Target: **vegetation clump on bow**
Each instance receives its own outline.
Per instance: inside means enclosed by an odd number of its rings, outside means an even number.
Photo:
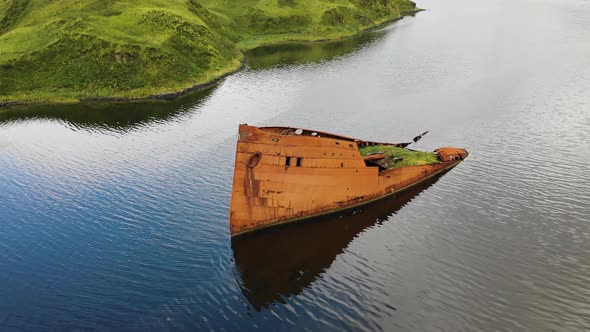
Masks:
[[[360,147],[359,149],[362,156],[370,154],[382,152],[386,157],[378,163],[383,165],[386,168],[412,166],[433,164],[440,162],[435,152],[414,151],[394,146],[382,145],[372,146]]]

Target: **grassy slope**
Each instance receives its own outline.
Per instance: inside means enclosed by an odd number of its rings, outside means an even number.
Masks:
[[[337,38],[353,34],[361,30],[378,25],[386,21],[400,17],[404,11],[415,10],[415,4],[408,0],[239,0],[202,0],[203,4],[213,12],[228,18],[236,28],[231,29],[238,32],[229,33],[231,39],[237,42],[240,49],[249,49],[266,44],[292,40],[313,40]]]
[[[84,0],[0,0],[0,101],[72,101],[84,98],[109,97],[143,97],[151,95],[179,91],[194,85],[207,82],[239,67],[242,56],[242,50],[277,41],[334,38],[350,34],[400,16],[401,12],[414,9],[414,4],[408,0]]]

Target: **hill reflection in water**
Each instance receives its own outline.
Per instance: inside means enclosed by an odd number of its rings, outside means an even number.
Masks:
[[[318,63],[334,59],[351,53],[368,45],[385,34],[379,31],[373,31],[371,32],[363,33],[339,40],[316,42],[294,42],[264,46],[256,48],[245,53],[247,59],[248,67],[252,69],[258,69],[267,68],[280,65],[288,65],[310,63]]]
[[[176,99],[170,100],[147,100],[112,102],[88,102],[68,104],[56,104],[24,105],[11,107],[7,109],[0,109],[0,126],[9,126],[29,121],[48,120],[59,121],[71,129],[93,132],[116,132],[123,133],[142,126],[170,121],[174,121],[183,114],[198,109],[215,92],[219,85],[215,85],[208,88],[195,91]],[[340,40],[333,41],[298,43],[294,42],[260,47],[246,52],[249,71],[256,71],[279,65],[285,65],[323,62],[350,54],[357,50],[365,47],[384,35],[384,31],[371,31]]]
[[[39,120],[57,120],[76,130],[101,131],[127,131],[131,129],[152,123],[169,121],[201,104],[209,97],[216,87],[211,87],[206,89],[190,93],[177,99],[164,101],[152,100],[117,102],[95,102],[68,104],[53,104],[17,106],[4,110],[0,110],[0,126],[24,121]]]
[[[253,306],[258,311],[277,301],[284,303],[284,299],[300,293],[329,268],[338,255],[344,251],[354,238],[366,229],[379,224],[395,213],[444,175],[444,172],[414,187],[395,195],[343,214],[335,214],[311,219],[307,221],[283,225],[240,236],[232,239],[232,244],[237,272],[236,279],[244,295]]]

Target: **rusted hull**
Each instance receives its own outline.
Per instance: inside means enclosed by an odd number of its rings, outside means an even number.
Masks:
[[[312,136],[307,134],[294,135],[275,128],[258,128],[241,124],[237,147],[230,212],[230,231],[232,236],[275,225],[309,218],[359,206],[387,196],[408,188],[455,166],[468,155],[463,149],[445,148],[437,150],[442,161],[435,164],[397,168],[381,171],[376,167],[367,166],[358,149],[358,145],[373,143],[346,137],[323,133]]]

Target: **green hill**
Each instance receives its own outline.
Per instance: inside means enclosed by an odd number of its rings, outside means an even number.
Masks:
[[[342,37],[401,16],[403,12],[416,9],[414,3],[408,0],[86,0],[0,0],[0,102],[13,101],[75,101],[80,99],[108,97],[137,98],[180,91],[192,86],[208,82],[241,66],[242,51],[264,44],[290,40],[312,40]]]

